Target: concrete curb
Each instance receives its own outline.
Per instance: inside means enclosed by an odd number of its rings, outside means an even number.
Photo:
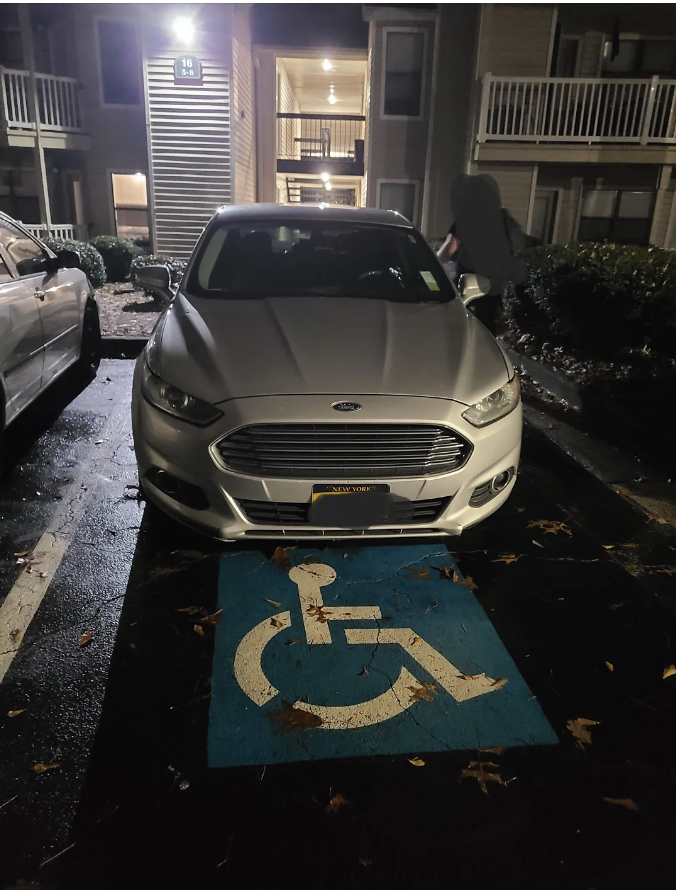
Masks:
[[[534,360],[521,355],[510,347],[503,343],[506,352],[512,363],[517,370],[525,372],[533,381],[536,385],[559,400],[564,402],[572,408],[582,411],[583,405],[583,397],[578,387],[545,363]]]
[[[524,419],[526,423],[541,433],[553,444],[609,488],[643,512],[676,529],[676,472],[673,478],[667,478],[664,473],[648,465],[628,451],[585,433],[566,423],[529,405],[523,405]]]

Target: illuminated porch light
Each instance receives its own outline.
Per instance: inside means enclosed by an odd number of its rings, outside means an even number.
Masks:
[[[327,100],[331,105],[335,104],[337,100],[335,95],[332,93],[328,96]]]
[[[329,59],[324,59],[322,66],[324,71],[329,71],[333,68],[332,64]]]
[[[327,191],[331,191],[332,190],[332,186],[331,182],[327,181],[326,181],[324,185],[324,186]]]
[[[185,43],[190,43],[194,39],[195,33],[195,27],[193,22],[188,18],[184,16],[178,16],[173,20],[172,29],[176,38]]]
[[[321,178],[324,183],[328,182],[330,177],[328,173],[327,172],[323,172],[321,175]]]

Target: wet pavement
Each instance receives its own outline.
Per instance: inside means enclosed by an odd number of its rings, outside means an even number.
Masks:
[[[0,594],[8,605],[19,589],[24,607],[35,611],[25,630],[7,638],[0,653],[6,672],[0,687],[0,887],[85,888],[149,887],[308,888],[667,888],[673,883],[676,773],[671,755],[676,735],[676,676],[662,677],[676,661],[676,538],[672,529],[652,520],[576,466],[535,432],[527,432],[518,484],[506,507],[459,539],[362,542],[276,551],[276,541],[232,549],[175,526],[138,501],[128,411],[132,361],[105,361],[94,384],[77,395],[61,384],[19,422],[8,443],[9,469],[0,487]]]

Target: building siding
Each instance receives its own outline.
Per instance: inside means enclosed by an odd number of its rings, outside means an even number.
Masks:
[[[253,67],[251,45],[250,11],[236,4],[233,11],[233,42],[232,47],[233,69],[234,154],[234,203],[253,203],[256,199],[256,145],[255,141]]]
[[[231,79],[228,58],[229,48],[220,53],[208,46],[193,52],[202,61],[203,85],[175,85],[173,75],[174,61],[181,53],[180,49],[164,46],[151,33],[146,41],[146,93],[154,250],[183,258],[189,256],[205,225],[220,204],[232,203],[232,138],[230,114]],[[223,45],[228,44],[227,33],[219,35]]]
[[[549,76],[549,58],[556,8],[551,5],[536,6],[529,4],[489,4],[484,16],[479,54],[481,65],[480,75],[487,71],[498,76]]]

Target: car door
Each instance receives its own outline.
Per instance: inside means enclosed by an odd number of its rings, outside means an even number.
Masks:
[[[17,226],[5,221],[4,225],[12,234],[5,247],[10,260],[14,265],[20,279],[33,294],[38,306],[44,340],[43,384],[48,382],[78,357],[80,341],[80,312],[77,288],[74,284],[72,271],[67,269],[46,273],[43,268],[44,263],[50,256],[46,248]]]
[[[0,218],[0,376],[4,393],[0,393],[0,398],[5,398],[5,419],[7,423],[35,397],[41,388],[43,365],[43,335],[37,300],[25,282],[16,278],[10,270],[10,265],[3,244],[9,234]]]

